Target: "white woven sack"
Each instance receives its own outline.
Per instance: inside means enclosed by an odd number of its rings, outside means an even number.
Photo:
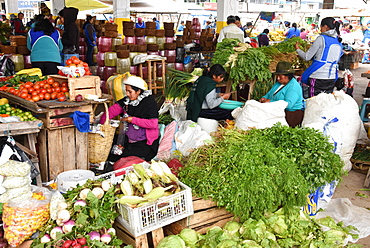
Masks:
[[[339,155],[340,155],[345,164],[343,169],[347,171],[351,170],[352,166],[350,159],[354,150],[357,140],[361,133],[365,131],[362,121],[359,115],[358,106],[355,100],[350,96],[341,91],[336,91],[332,94],[322,93],[307,100],[306,104],[306,108],[302,125],[304,127],[312,127],[320,131],[324,132],[324,127],[328,122],[330,120],[337,118],[337,122],[330,123],[330,131],[326,134],[330,136],[328,140],[335,140],[341,147]]]
[[[288,103],[282,100],[274,102],[261,103],[255,100],[248,100],[245,104],[241,112],[236,118],[235,122],[235,126],[240,129],[247,130],[253,128],[262,129],[271,127],[275,124],[280,123],[284,126],[288,126],[285,117],[285,108],[287,107]]]

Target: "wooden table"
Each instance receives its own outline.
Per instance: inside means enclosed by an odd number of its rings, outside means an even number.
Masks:
[[[40,170],[42,181],[45,182],[55,179],[60,172],[77,169],[89,169],[88,156],[88,133],[83,133],[77,130],[70,115],[76,111],[81,111],[90,115],[90,121],[92,121],[94,115],[93,110],[95,105],[100,104],[100,102],[91,101],[75,102],[66,101],[60,102],[56,100],[42,101],[35,103],[10,94],[5,92],[0,92],[0,97],[6,97],[12,105],[20,106],[32,112],[36,118],[40,119],[44,123],[44,128],[40,130],[37,138],[38,148],[38,155],[40,163]],[[103,94],[103,98],[108,98],[107,102],[111,101],[111,96]]]

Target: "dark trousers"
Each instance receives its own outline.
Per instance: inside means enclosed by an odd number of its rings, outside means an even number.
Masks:
[[[287,111],[285,110],[286,117],[285,118],[289,126],[289,127],[293,127],[300,126],[303,120],[304,114],[305,113],[301,110],[291,111]]]
[[[89,66],[93,65],[93,50],[94,46],[90,46],[92,45],[87,44],[86,62],[87,62]]]
[[[309,78],[309,97],[312,97],[317,95],[323,92],[326,93],[332,93],[334,89],[335,81],[335,79],[319,79]]]
[[[231,114],[232,110],[220,109],[222,108],[217,107],[213,109],[202,109],[199,115],[199,117],[210,119],[219,120],[225,120],[227,119],[232,120],[234,119]]]
[[[32,62],[32,67],[35,68],[40,68],[42,72],[43,75],[54,75],[58,74],[58,70],[57,65],[58,67],[59,63],[53,62]]]

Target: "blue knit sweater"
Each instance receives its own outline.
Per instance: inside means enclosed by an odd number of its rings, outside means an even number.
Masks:
[[[27,46],[31,53],[31,62],[52,62],[61,63],[61,52],[63,48],[59,32],[56,30],[49,36],[45,35],[43,31],[35,31],[32,28],[28,33],[27,42]]]

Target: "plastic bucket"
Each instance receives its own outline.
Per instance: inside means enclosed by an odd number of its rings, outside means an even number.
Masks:
[[[66,65],[66,60],[67,60],[74,56],[78,58],[79,58],[79,54],[63,54],[62,57],[63,59],[61,64],[62,66]]]

